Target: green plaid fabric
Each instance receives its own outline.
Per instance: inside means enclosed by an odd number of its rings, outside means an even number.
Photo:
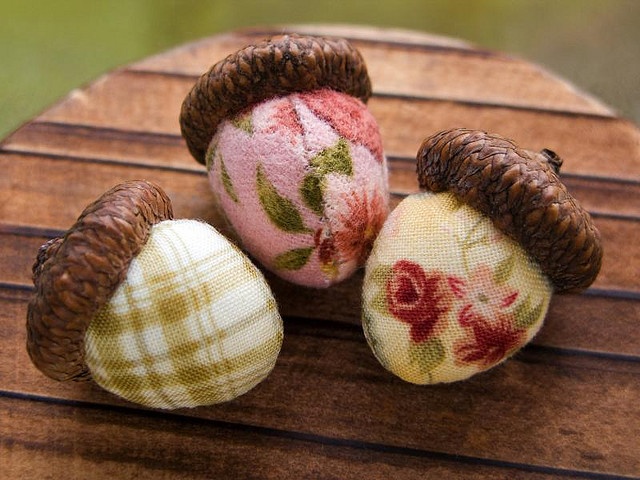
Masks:
[[[154,226],[147,244],[131,264],[126,280],[121,284],[111,300],[92,321],[85,337],[86,360],[95,381],[108,391],[134,402],[156,408],[194,407],[228,401],[248,391],[265,378],[274,366],[283,340],[283,326],[273,296],[261,273],[240,251],[209,225],[192,220],[164,221]]]

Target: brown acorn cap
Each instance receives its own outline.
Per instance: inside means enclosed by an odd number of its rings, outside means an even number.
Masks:
[[[553,284],[556,292],[578,291],[586,288],[595,280],[601,266],[603,252],[599,232],[593,224],[591,217],[569,193],[558,177],[562,160],[551,150],[543,150],[539,153],[518,148],[513,142],[498,135],[466,129],[446,130],[424,140],[417,154],[417,170],[420,187],[435,192],[450,191],[463,201],[490,217],[497,228],[520,243],[537,262]]]
[[[35,366],[48,376],[56,380],[88,380],[90,375],[84,360],[84,339],[86,331],[94,315],[110,298],[125,277],[130,263],[147,241],[152,226],[160,221],[172,218],[171,202],[161,188],[147,181],[131,181],[119,185],[108,191],[85,209],[72,227],[64,236],[51,240],[40,248],[33,269],[34,293],[28,305],[27,318],[27,350]]]
[[[273,97],[326,88],[349,94],[366,103],[371,94],[371,84],[364,61],[359,52],[345,40],[293,35],[282,35],[255,45],[248,46],[212,66],[209,71],[201,76],[183,102],[180,117],[181,130],[190,152],[198,162],[205,164],[205,154],[219,124],[223,119],[231,117],[256,104]]]

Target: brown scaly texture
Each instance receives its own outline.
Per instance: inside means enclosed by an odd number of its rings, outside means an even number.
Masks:
[[[309,36],[285,35],[254,45],[248,46],[212,66],[210,70],[201,76],[183,102],[180,117],[182,134],[192,155],[199,162],[205,165],[205,153],[218,125],[223,119],[232,117],[251,106],[273,97],[287,95],[291,93],[327,88],[349,94],[366,103],[371,94],[371,84],[364,61],[359,52],[344,39],[333,40]]]
[[[549,149],[536,153],[518,148],[513,142],[502,137],[484,132],[462,129],[454,129],[441,132],[425,140],[417,153],[419,187],[436,192],[451,191],[462,200],[490,217],[499,229],[520,243],[540,265],[543,271],[551,280],[557,292],[576,291],[586,288],[594,281],[600,269],[603,254],[599,232],[593,224],[590,216],[569,193],[558,177],[561,159]]]
[[[152,226],[160,221],[173,218],[170,200],[158,186],[145,181],[131,181],[116,186],[86,208],[65,236],[51,240],[40,248],[33,268],[34,294],[29,302],[27,314],[27,350],[35,366],[48,376],[56,380],[85,380],[91,377],[84,360],[84,336],[91,320],[99,308],[107,302],[125,277],[131,260],[137,255],[147,240]]]

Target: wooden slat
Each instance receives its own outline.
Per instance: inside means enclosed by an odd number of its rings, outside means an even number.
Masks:
[[[275,34],[274,29],[278,32],[291,32],[309,35],[329,36],[349,39],[352,42],[357,40],[406,46],[415,46],[425,48],[445,48],[465,50],[472,52],[480,48],[463,39],[449,37],[421,31],[385,27],[381,28],[372,26],[360,27],[356,25],[326,24],[315,23],[313,24],[303,24],[283,25],[276,29],[271,28],[267,29],[258,27],[252,28],[247,28],[237,31],[238,35],[246,35],[259,36],[267,38]]]
[[[352,41],[362,54],[367,63],[375,93],[411,95],[419,97],[458,100],[526,107],[544,108],[563,111],[596,113],[608,116],[613,115],[609,108],[582,93],[577,92],[576,88],[552,75],[536,65],[499,53],[465,47],[461,48],[459,42],[438,42],[427,36],[422,42],[406,38],[407,41],[383,42],[355,36]],[[188,46],[188,52],[179,51],[172,55],[151,58],[131,66],[131,70],[165,72],[196,77],[208,70],[211,65],[237,50],[266,37],[265,33],[247,31],[245,36],[223,36],[212,49],[209,42]],[[429,49],[429,55],[416,55],[416,49]]]
[[[204,174],[204,167],[194,161],[188,153],[182,138],[176,135],[164,134],[148,134],[103,128],[80,126],[62,123],[33,122],[17,132],[5,142],[0,152],[11,153],[20,152],[30,154],[39,153],[45,156],[62,156],[77,160],[116,162],[124,165],[147,166],[158,169],[188,171],[198,174]],[[640,216],[640,181],[612,178],[607,171],[602,177],[582,176],[563,171],[563,180],[571,192],[585,207],[593,212],[614,215]],[[391,186],[394,195],[418,192],[414,157],[392,157],[388,160]]]
[[[499,368],[460,384],[423,387],[407,385],[383,371],[370,352],[359,329],[292,319],[285,324],[285,344],[271,377],[248,394],[226,405],[182,411],[183,415],[265,428],[276,426],[281,430],[339,440],[351,439],[362,443],[444,454],[457,454],[486,461],[528,463],[547,468],[563,469],[569,466],[578,470],[630,474],[640,467],[640,444],[629,442],[640,411],[639,407],[629,410],[630,400],[640,395],[640,363],[569,355],[559,355],[529,348]],[[129,405],[88,384],[61,384],[44,380],[25,358],[23,322],[16,322],[25,307],[23,299],[7,302],[3,297],[0,314],[3,336],[11,338],[11,361],[0,366],[0,374],[6,379],[3,391],[101,404]],[[613,415],[620,408],[628,409],[625,417]],[[598,440],[606,435],[611,444],[603,445]]]
[[[97,162],[79,162],[73,159],[30,156],[0,155],[0,167],[5,173],[0,179],[0,217],[6,223],[19,226],[33,226],[67,230],[83,209],[103,192],[120,182],[133,179],[146,179],[162,185],[172,199],[176,218],[197,218],[219,224],[213,204],[213,196],[204,173],[196,175],[189,172],[179,172]]]
[[[277,430],[240,428],[233,424],[187,419],[169,414],[155,414],[107,408],[89,408],[85,405],[50,403],[46,401],[0,398],[0,434],[4,443],[10,445],[3,474],[10,478],[40,478],[41,472],[48,471],[51,478],[67,478],[71,466],[76,472],[89,472],[92,479],[132,478],[141,479],[258,478],[264,480],[290,478],[390,479],[388,478],[423,479],[426,471],[440,478],[465,480],[471,477],[483,480],[498,478],[544,480],[560,478],[571,472],[542,469],[544,473],[527,466],[515,466],[498,462],[487,465],[476,459],[450,458],[430,452],[376,450],[369,445],[349,444],[316,437],[294,436]]]
[[[623,120],[528,110],[517,110],[501,107],[415,99],[409,103],[398,98],[375,98],[369,102],[370,109],[379,122],[386,152],[393,156],[414,156],[424,138],[443,129],[462,127],[479,129],[498,133],[514,140],[522,147],[533,150],[548,148],[556,151],[564,160],[562,171],[569,173],[600,176],[605,175],[623,179],[640,180],[640,132],[632,123]]]
[[[189,172],[154,169],[117,163],[83,162],[72,159],[43,157],[39,155],[4,155],[0,154],[0,170],[7,173],[0,181],[0,218],[8,225],[32,225],[40,228],[66,230],[75,220],[85,206],[120,180],[142,178],[156,182],[164,186],[173,202],[176,218],[201,218],[217,226],[222,226],[204,173],[196,174]],[[612,253],[605,256],[602,274],[596,281],[595,286],[640,291],[640,279],[634,266],[640,259],[640,246],[637,242],[629,243],[628,239],[640,235],[640,209],[632,212],[636,219],[597,217],[596,222],[603,236],[605,250]],[[585,203],[589,208],[606,208],[607,202],[600,206],[594,201]],[[612,199],[600,194],[596,199],[605,202]],[[612,197],[614,201],[625,194],[620,188],[620,195]],[[47,208],[37,208],[38,204],[47,205]],[[29,192],[39,191],[37,197]],[[626,255],[615,255],[623,250]],[[610,210],[616,207],[612,202]],[[85,182],[90,177],[91,183]],[[637,197],[633,204],[637,205]]]
[[[150,73],[138,73],[123,71],[104,77],[86,88],[74,91],[60,104],[43,113],[38,119],[48,121],[69,122],[84,125],[115,128],[137,132],[179,134],[178,118],[181,104],[194,82],[191,78],[167,76]],[[127,115],[122,115],[122,105],[127,105]]]
[[[184,141],[178,134],[154,134],[62,123],[32,122],[16,132],[3,143],[3,151],[34,153],[63,156],[85,159],[110,161],[153,166],[157,168],[188,170],[195,172],[204,172],[204,167],[195,161],[189,154]]]
[[[640,316],[640,296],[630,298],[620,297],[617,289],[602,282],[598,283],[607,289],[581,295],[557,295],[553,300],[543,330],[534,341],[536,345],[588,352],[640,357],[640,335],[637,330],[637,320]],[[266,272],[283,315],[311,319],[322,319],[360,325],[360,297],[352,293],[361,291],[362,273],[358,274],[352,279],[330,290],[315,290],[298,287],[279,280]],[[39,247],[53,236],[33,234],[29,235],[3,232],[0,226],[0,258],[6,259],[1,270],[3,282],[7,285],[23,290],[31,290],[31,268]]]
[[[424,138],[442,129],[462,126],[496,132],[514,139],[523,147],[538,150],[545,148],[555,149],[565,160],[564,171],[577,174],[596,175],[605,173],[609,176],[640,181],[640,132],[628,121],[612,118],[488,105],[416,98],[411,100],[392,96],[378,96],[370,100],[369,107],[374,116],[378,119],[386,153],[391,156],[414,157]],[[161,76],[156,74],[122,71],[71,95],[66,102],[47,111],[39,119],[45,121],[77,124],[137,132],[179,135],[178,119],[181,102],[193,83],[190,78]],[[135,97],[135,101],[125,115],[121,115],[121,105],[130,104]]]
[[[39,121],[29,123],[2,142],[0,152],[13,153],[40,154],[44,156],[63,156],[85,160],[126,163],[168,170],[184,170],[202,174],[206,169],[191,157],[186,149],[186,144],[178,133],[152,133],[76,124]]]

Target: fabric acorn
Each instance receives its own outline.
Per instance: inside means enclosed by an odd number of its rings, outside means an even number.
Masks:
[[[361,54],[344,40],[284,35],[240,50],[216,64],[200,78],[183,102],[180,120],[183,135],[193,156],[207,167],[210,183],[218,203],[244,249],[275,274],[297,284],[314,287],[327,287],[348,277],[365,262],[374,240],[388,213],[388,193],[386,164],[377,123],[365,105],[371,94],[371,83]]]
[[[578,291],[587,287],[595,280],[601,266],[602,254],[600,236],[589,215],[568,192],[558,177],[561,159],[549,149],[536,153],[521,149],[507,139],[480,131],[454,129],[439,133],[425,140],[417,155],[419,185],[425,192],[408,196],[392,212],[380,233],[367,263],[363,289],[363,327],[368,343],[383,366],[404,380],[418,384],[459,381],[499,364],[531,340],[541,327],[553,292]]]
[[[91,379],[110,392],[145,406],[169,409],[213,404],[230,400],[246,392],[263,380],[273,368],[283,340],[283,326],[274,299],[262,274],[239,250],[208,224],[193,220],[173,220],[170,200],[158,186],[145,181],[132,181],[116,186],[87,207],[69,231],[41,247],[33,268],[35,291],[28,305],[27,322],[27,350],[35,366],[51,378],[59,381]]]

